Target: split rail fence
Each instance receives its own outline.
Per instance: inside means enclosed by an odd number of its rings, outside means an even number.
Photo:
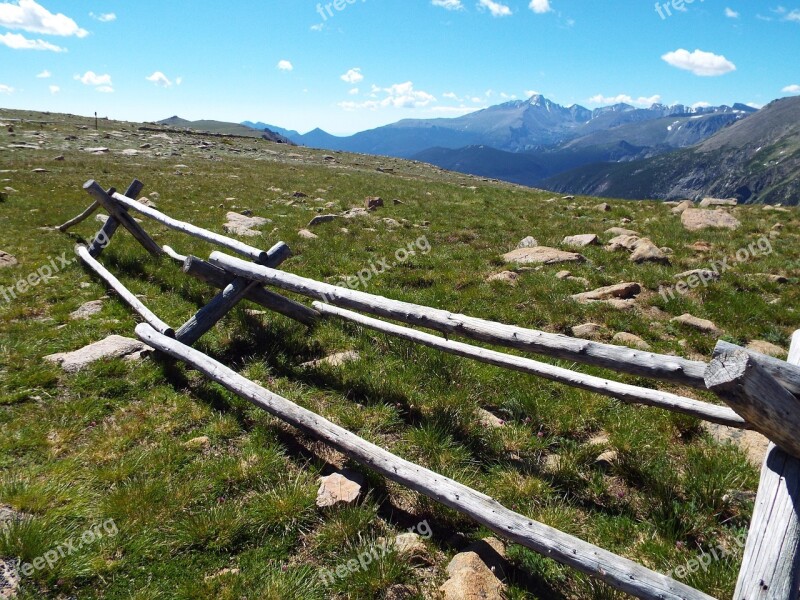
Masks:
[[[283,241],[266,251],[168,216],[135,200],[144,187],[135,179],[123,195],[90,180],[83,186],[94,201],[85,211],[59,228],[64,232],[101,208],[110,215],[89,246],[75,246],[78,257],[116,292],[144,321],[135,328],[139,338],[151,347],[188,364],[237,395],[388,478],[464,514],[503,537],[571,567],[637,598],[702,600],[711,597],[676,580],[506,508],[493,499],[458,482],[403,459],[260,386],[191,346],[244,298],[310,327],[323,318],[339,319],[461,357],[533,375],[631,403],[658,407],[730,427],[758,430],[771,441],[764,463],[734,600],[798,600],[800,586],[800,330],[794,334],[787,363],[720,341],[709,363],[563,336],[466,316],[322,283],[277,269],[292,253]],[[182,263],[183,271],[221,291],[177,330],[164,323],[97,260],[121,225],[150,253]],[[658,390],[621,383],[521,357],[449,339],[448,334],[464,338],[714,392],[726,405],[718,405]],[[157,244],[131,215],[131,210],[164,226],[232,251],[244,259],[215,250],[206,261]],[[269,290],[265,286],[315,299],[311,307]],[[443,338],[375,317],[445,333]]]

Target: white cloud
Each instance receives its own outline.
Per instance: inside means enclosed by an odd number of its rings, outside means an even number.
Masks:
[[[98,92],[105,93],[113,93],[114,91],[113,87],[111,86],[101,86],[96,88],[97,93]]]
[[[110,13],[96,14],[90,11],[89,16],[92,18],[101,22],[110,22],[114,21],[118,18],[114,12]]]
[[[474,112],[485,107],[470,107],[461,105],[456,107],[442,106],[432,107],[430,110],[435,113],[441,113],[451,115],[462,115]]]
[[[678,50],[664,54],[661,58],[670,65],[680,69],[687,70],[698,76],[719,76],[736,70],[735,64],[725,58],[724,56],[702,51],[698,49],[691,53],[683,48]]]
[[[4,45],[15,50],[34,50],[60,52],[66,52],[66,49],[55,45],[40,39],[34,40],[29,39],[21,34],[8,33],[0,35],[0,45]]]
[[[364,77],[361,72],[361,68],[356,67],[349,70],[344,74],[340,76],[340,79],[350,84],[355,84],[363,81]]]
[[[291,71],[294,69],[293,65],[290,61],[286,60],[280,60],[277,65],[277,69],[284,71]]]
[[[164,87],[166,88],[171,87],[172,83],[166,76],[163,72],[155,71],[154,73],[144,79],[153,83],[157,86]]]
[[[324,28],[324,23],[320,23],[318,24],[313,25],[309,28],[313,31],[322,31]]]
[[[738,19],[740,17],[740,13],[728,7],[726,7],[724,13],[726,17],[734,19]]]
[[[33,0],[18,0],[17,4],[7,3],[0,4],[0,25],[9,29],[19,29],[30,32],[51,35],[85,37],[89,32],[79,27],[74,20],[62,14],[53,14]]]
[[[700,108],[707,108],[712,106],[710,102],[701,101],[695,103],[691,105],[691,108],[697,109]]]
[[[533,96],[540,95],[540,92],[539,92],[535,90],[526,90],[523,92],[526,98],[529,98]]]
[[[349,90],[348,94],[351,95],[358,95],[359,93],[359,88],[353,88]]]
[[[50,71],[45,69],[43,71],[36,75],[37,78],[44,79],[50,78],[52,75]]]
[[[442,94],[443,97],[449,99],[458,100],[456,101],[461,101],[457,95],[453,92],[447,92]]]
[[[175,79],[175,85],[179,86],[181,85],[183,81],[183,78],[184,77],[180,76]]]
[[[340,102],[339,106],[345,110],[353,110],[364,109],[375,110],[383,108],[424,108],[437,100],[434,96],[421,90],[415,90],[412,81],[403,83],[395,84],[387,88],[379,88],[373,85],[371,97],[376,99],[359,103],[350,101]],[[380,98],[381,93],[384,97]]]
[[[786,14],[784,17],[784,20],[787,21],[800,23],[800,9],[794,9]]]
[[[622,94],[612,97],[607,97],[600,94],[598,94],[588,99],[588,103],[607,106],[621,103],[648,108],[654,104],[659,103],[661,99],[661,95],[654,95],[650,97],[644,97],[634,98],[626,94]]]
[[[529,7],[534,13],[541,14],[553,11],[550,5],[550,0],[530,0]]]
[[[448,10],[463,10],[463,5],[461,0],[432,0],[432,4],[435,6],[444,8]]]
[[[59,86],[55,85],[50,85],[49,88],[50,93],[54,95],[60,92],[61,90]]]
[[[75,74],[74,79],[86,85],[93,86],[112,86],[111,76],[109,74],[99,75],[91,71],[87,71],[83,76]]]
[[[762,104],[751,102],[747,103],[746,104],[746,105],[752,108],[759,110],[762,108],[763,108],[763,104]]]
[[[492,16],[495,17],[509,16],[513,13],[508,6],[495,1],[496,0],[479,0],[478,6],[482,8],[488,9]]]
[[[800,94],[800,85],[795,84],[784,87],[781,91],[785,93],[798,94]]]
[[[14,88],[4,84],[0,84],[0,94],[5,94],[9,95],[15,92]]]

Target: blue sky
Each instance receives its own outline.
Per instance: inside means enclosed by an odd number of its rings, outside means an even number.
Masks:
[[[0,106],[107,116],[114,119],[156,120],[177,114],[187,119],[258,120],[304,132],[318,126],[337,134],[350,133],[407,118],[454,116],[537,92],[563,105],[581,104],[590,108],[623,99],[643,106],[652,102],[730,104],[738,102],[762,105],[778,97],[800,93],[800,5],[756,0],[661,0],[659,11],[652,0],[325,0],[247,0],[178,2],[143,0],[0,0]]]

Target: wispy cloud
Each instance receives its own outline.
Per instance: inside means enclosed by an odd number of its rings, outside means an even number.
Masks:
[[[420,108],[428,106],[437,101],[433,95],[421,90],[415,90],[412,81],[402,83],[383,88],[373,86],[371,96],[375,99],[359,102],[348,101],[339,103],[340,108],[350,111],[359,109],[376,110],[384,108]]]
[[[94,14],[96,13],[90,11],[89,16],[94,19],[101,22],[114,22],[117,18],[116,14],[112,12],[110,13]]]
[[[650,97],[643,97],[633,98],[632,96],[625,94],[620,94],[616,96],[605,96],[601,94],[598,94],[588,99],[590,104],[607,106],[621,103],[643,107],[649,107],[660,102],[662,96],[658,95],[654,95]]]
[[[50,51],[59,53],[68,51],[66,49],[40,39],[35,40],[26,38],[23,34],[7,33],[5,34],[0,34],[0,44],[15,50],[27,50]]]
[[[54,95],[59,93],[62,89],[57,85],[50,85],[49,88],[50,93]]]
[[[740,18],[740,13],[734,10],[729,7],[726,7],[724,13],[727,18],[736,19]]]
[[[44,79],[50,78],[52,75],[50,71],[45,69],[43,71],[36,75],[37,78]]]
[[[448,10],[462,10],[465,8],[460,0],[432,0],[432,4],[435,6],[444,8]]]
[[[356,67],[349,70],[344,74],[340,76],[340,79],[345,82],[351,84],[355,84],[364,80],[364,76],[361,72],[361,68]]]
[[[0,25],[9,29],[18,29],[34,33],[61,36],[76,36],[80,38],[87,36],[89,32],[79,27],[75,21],[63,14],[53,14],[34,0],[18,0],[17,4],[7,3],[0,4]]]
[[[293,71],[294,68],[292,63],[290,61],[283,59],[285,60],[280,60],[277,65],[277,68],[280,70],[290,72],[288,71]]]
[[[683,49],[678,50],[664,54],[661,58],[670,65],[680,69],[689,71],[698,76],[719,76],[736,70],[735,64],[728,60],[723,56],[708,52],[702,51],[698,49],[692,52]]]
[[[15,92],[15,89],[12,87],[4,84],[0,84],[0,94],[4,94],[9,95]]]
[[[490,13],[493,17],[511,16],[512,12],[508,6],[495,1],[496,0],[479,0],[478,5],[479,8],[488,9]]]

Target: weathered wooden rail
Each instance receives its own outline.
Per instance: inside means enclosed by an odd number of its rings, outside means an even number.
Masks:
[[[190,346],[244,298],[312,327],[321,318],[343,319],[380,332],[455,355],[544,378],[628,402],[666,409],[728,426],[757,429],[773,442],[766,457],[734,600],[798,600],[800,591],[800,398],[800,331],[795,332],[787,363],[720,341],[710,364],[567,337],[489,321],[338,287],[276,270],[291,253],[282,241],[266,252],[239,241],[172,218],[135,200],[143,186],[135,180],[123,196],[90,180],[84,187],[95,201],[88,209],[59,228],[64,231],[86,219],[93,211],[103,207],[111,215],[89,248],[80,245],[75,249],[82,262],[97,273],[146,322],[136,327],[136,333],[146,344],[193,367],[241,397],[379,473],[468,516],[503,537],[527,547],[634,596],[647,599],[708,600],[710,596],[634,562],[511,511],[485,495],[395,455],[252,382]],[[183,263],[183,271],[222,290],[177,331],[166,325],[95,259],[121,225],[152,254]],[[727,407],[667,392],[625,384],[426,333],[360,314],[353,310],[470,339],[715,392]],[[250,261],[213,251],[208,262],[193,256],[183,256],[168,246],[159,247],[129,215],[130,209],[172,229],[236,252]],[[264,284],[316,299],[312,308],[264,288]]]

